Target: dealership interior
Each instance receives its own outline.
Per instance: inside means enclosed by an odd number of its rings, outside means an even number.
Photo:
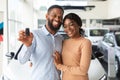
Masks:
[[[66,14],[70,13],[74,13],[73,12],[77,14],[81,17],[82,21],[82,27],[85,31],[85,37],[89,39],[92,43],[93,53],[95,57],[93,60],[91,58],[91,63],[89,72],[87,73],[92,74],[89,76],[91,80],[120,80],[120,0],[0,0],[0,80],[31,80],[30,74],[31,68],[27,65],[29,65],[29,62],[23,65],[18,62],[18,61],[14,59],[14,56],[18,50],[22,43],[17,40],[18,36],[18,33],[21,29],[30,28],[30,30],[41,28],[41,26],[45,24],[46,20],[46,16],[45,15],[49,6],[53,5],[54,4],[60,5],[64,9],[64,13],[63,18]],[[60,31],[64,31],[63,25],[60,29]],[[103,35],[98,35],[96,34],[100,33]]]

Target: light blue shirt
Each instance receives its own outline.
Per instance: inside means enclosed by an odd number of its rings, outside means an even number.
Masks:
[[[32,64],[33,64],[32,69],[31,80],[60,80],[60,71],[57,70],[53,62],[54,58],[53,59],[53,54],[55,50],[59,51],[61,53],[62,46],[62,42],[63,38],[61,35],[57,34],[53,35],[48,32],[45,26],[43,26],[43,27],[37,30],[34,30],[33,33],[34,37],[32,43],[33,44],[29,47],[23,46],[18,56],[18,61],[19,59],[20,63],[24,63],[30,60],[31,60]]]

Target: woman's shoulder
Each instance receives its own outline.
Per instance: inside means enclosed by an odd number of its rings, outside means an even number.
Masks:
[[[63,44],[68,42],[69,41],[69,37],[68,39],[64,39],[63,42]]]
[[[91,44],[91,42],[88,38],[82,37],[82,41],[80,42],[84,45],[85,44]]]

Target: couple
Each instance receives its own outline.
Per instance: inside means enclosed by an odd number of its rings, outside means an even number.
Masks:
[[[46,24],[41,28],[37,30],[33,30],[30,34],[30,36],[26,36],[24,30],[22,30],[19,32],[19,36],[18,40],[22,42],[24,45],[21,51],[18,56],[18,61],[19,59],[20,63],[24,63],[30,60],[32,63],[32,69],[31,80],[61,80],[60,77],[60,69],[63,73],[62,74],[62,80],[88,80],[88,75],[87,73],[89,68],[91,57],[92,50],[91,43],[88,39],[84,38],[80,33],[81,33],[81,30],[82,22],[79,16],[73,13],[70,13],[65,16],[63,20],[63,18],[64,10],[58,5],[52,5],[48,10],[46,16]],[[63,37],[57,33],[57,32],[63,22],[64,30],[66,33],[70,38],[65,40],[63,40]]]

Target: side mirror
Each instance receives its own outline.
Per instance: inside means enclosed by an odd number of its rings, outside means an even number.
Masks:
[[[99,51],[95,51],[97,52],[94,52],[95,57],[99,59],[103,58],[105,56]]]
[[[110,42],[107,42],[107,43],[110,47],[114,47],[115,46],[114,43]]]
[[[14,52],[8,52],[5,56],[9,59],[7,60],[12,60],[15,54]]]
[[[110,47],[112,47],[116,46],[112,43],[108,45],[112,46]]]

